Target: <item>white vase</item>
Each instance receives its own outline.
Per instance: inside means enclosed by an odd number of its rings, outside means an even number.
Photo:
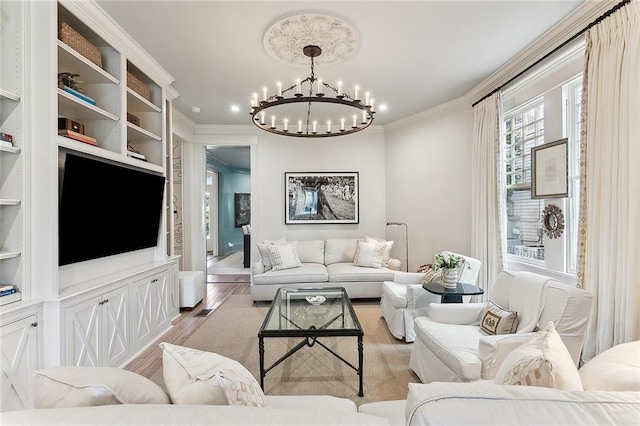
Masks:
[[[457,268],[452,268],[450,269],[443,269],[443,273],[442,282],[444,287],[447,288],[455,288],[457,287],[458,277],[458,273]]]

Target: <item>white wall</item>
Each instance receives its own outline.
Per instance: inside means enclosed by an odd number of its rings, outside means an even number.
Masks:
[[[386,220],[407,223],[409,238],[409,271],[415,271],[421,264],[432,263],[435,253],[446,250],[470,255],[471,241],[471,151],[473,124],[473,113],[471,105],[461,98],[385,126],[385,168]],[[404,259],[404,227],[389,227],[386,236],[395,241],[393,253],[397,258]]]
[[[274,239],[285,235],[288,240],[339,237],[384,236],[386,219],[385,212],[385,153],[384,132],[381,127],[373,126],[364,131],[351,135],[333,138],[312,138],[308,139],[278,136],[259,130],[253,126],[202,126],[197,129],[196,143],[223,145],[227,137],[230,144],[237,144],[237,136],[250,134],[257,138],[257,144],[253,148],[251,171],[252,179],[252,260],[257,260],[259,255],[253,243],[267,239]],[[285,225],[285,189],[284,172],[359,172],[359,198],[360,224]]]

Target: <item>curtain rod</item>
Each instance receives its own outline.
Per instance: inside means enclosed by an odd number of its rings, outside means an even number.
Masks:
[[[472,104],[472,108],[481,102],[510,84],[536,66],[560,50],[568,45],[582,35],[587,31],[608,17],[627,4],[631,2],[631,0],[623,0],[589,24],[584,28],[536,61],[532,64],[501,85]]]

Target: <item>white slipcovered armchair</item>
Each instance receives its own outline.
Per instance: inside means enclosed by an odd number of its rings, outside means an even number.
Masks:
[[[395,272],[393,281],[384,281],[382,287],[381,308],[382,316],[385,320],[393,336],[399,339],[404,339],[408,342],[413,342],[415,338],[414,327],[414,319],[419,316],[426,316],[429,303],[440,303],[441,296],[430,293],[422,288],[422,280],[425,274],[421,273]],[[473,258],[444,250],[443,255],[455,255],[464,258],[466,262],[458,282],[476,284],[481,263]]]
[[[484,303],[448,304],[432,304],[427,317],[416,318],[414,326],[416,337],[410,357],[410,367],[418,376],[423,383],[436,382],[468,382],[483,379],[493,379],[506,356],[531,336],[538,329],[542,329],[551,320],[577,366],[578,364],[593,298],[589,292],[556,281],[548,277],[527,272],[503,272],[498,275],[489,295],[489,300],[505,309],[517,312],[519,323],[514,334],[490,335],[481,330],[480,324]]]

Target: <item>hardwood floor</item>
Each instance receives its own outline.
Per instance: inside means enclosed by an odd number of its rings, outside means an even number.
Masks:
[[[231,295],[240,294],[249,294],[250,275],[207,275],[207,280],[204,300],[191,310],[181,310],[181,315],[173,323],[173,327],[166,333],[159,338],[146,350],[128,364],[125,369],[135,372],[149,378],[162,366],[162,350],[158,347],[158,343],[165,342],[181,345],[209,318],[194,316],[203,309],[217,310]],[[210,256],[207,261],[207,267],[223,259],[225,256],[214,257]]]

